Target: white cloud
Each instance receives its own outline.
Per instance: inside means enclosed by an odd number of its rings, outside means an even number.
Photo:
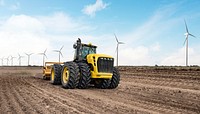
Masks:
[[[3,26],[3,30],[10,31],[21,32],[26,31],[38,33],[39,32],[44,32],[44,27],[42,23],[37,19],[26,15],[13,15],[6,21],[5,22]]]
[[[161,65],[170,65],[168,66],[173,65],[180,65],[184,66],[185,64],[186,58],[185,51],[185,47],[178,49],[177,52],[171,53],[173,54],[168,55],[162,60],[161,61]],[[200,53],[199,53],[194,50],[198,50],[198,47],[197,49],[195,48],[189,48],[189,55],[188,53],[189,60],[188,58],[189,62],[188,60],[189,65],[199,65],[200,63],[200,58],[199,60],[200,54]]]
[[[18,57],[18,53],[24,55],[25,52],[30,53],[30,52],[37,53],[46,48],[49,48],[49,41],[44,38],[44,29],[45,29],[42,23],[38,20],[36,18],[25,15],[14,15],[3,22],[5,23],[1,26],[0,27],[0,37],[1,43],[0,47],[1,57],[7,57],[11,55],[17,57]],[[17,64],[17,59],[15,59],[15,64]]]
[[[151,45],[150,49],[155,52],[160,51],[160,45],[157,41],[155,44]]]
[[[160,49],[159,43],[155,43],[155,44],[148,46],[142,46],[142,45],[134,47],[129,46],[127,47],[126,43],[125,45],[120,47],[119,56],[119,64],[122,65],[137,65],[135,66],[140,65],[153,65],[158,64],[160,58],[158,58],[157,54],[159,53]]]
[[[63,45],[64,45],[63,52],[64,58],[61,58],[62,61],[72,60],[73,58],[73,47],[72,49],[73,44],[79,36],[80,38],[85,37],[84,40],[85,41],[92,38],[92,36],[84,36],[84,35],[83,31],[87,31],[90,27],[84,24],[83,24],[77,20],[63,13],[57,12],[59,13],[54,13],[53,15],[47,16],[36,16],[36,17],[20,14],[22,15],[13,15],[5,19],[0,20],[1,24],[0,25],[0,38],[1,42],[0,49],[0,53],[2,53],[0,57],[7,57],[11,55],[17,57],[19,52],[22,56],[26,56],[21,60],[23,65],[27,65],[27,60],[26,62],[27,56],[23,53],[35,53],[35,54],[31,56],[31,64],[34,65],[42,65],[42,56],[37,54],[43,52],[47,47],[47,57],[48,55],[47,61],[58,61],[58,55],[51,50],[58,49]],[[13,64],[18,65],[19,60],[15,59]],[[74,33],[71,31],[76,31],[76,33],[72,34]],[[5,65],[5,60],[4,63]]]
[[[62,12],[57,12],[52,15],[48,16],[41,16],[37,18],[42,22],[49,32],[57,33],[55,32],[61,33],[72,32],[77,31],[81,31],[79,30],[85,31],[89,29],[93,29],[92,28],[86,25],[82,22],[78,22],[80,21],[74,19],[68,15]]]
[[[108,6],[108,4],[103,2],[102,0],[96,0],[96,3],[94,4],[92,4],[85,6],[83,10],[82,11],[83,13],[92,17],[93,16],[95,16],[96,12],[104,9]]]

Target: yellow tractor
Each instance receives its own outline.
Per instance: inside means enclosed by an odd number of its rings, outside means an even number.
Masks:
[[[53,65],[56,64],[63,64],[63,62],[58,63],[60,62],[45,62],[44,66],[43,67],[43,79],[45,80],[50,79],[51,75],[51,70]]]
[[[75,54],[74,59],[73,61],[65,62],[64,65],[59,64],[55,64],[52,66],[51,75],[51,83],[56,85],[61,83],[63,88],[71,89],[78,88],[83,89],[88,88],[88,87],[93,85],[98,88],[107,89],[107,88],[112,89],[116,88],[118,86],[120,79],[120,75],[118,71],[114,66],[114,58],[108,55],[102,54],[96,54],[96,48],[98,47],[91,44],[85,44],[81,43],[81,39],[78,38],[77,42],[72,46],[75,50]]]

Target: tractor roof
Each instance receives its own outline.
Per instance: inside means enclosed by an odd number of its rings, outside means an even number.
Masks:
[[[90,44],[92,43],[87,44],[83,44],[82,42],[82,46],[93,47],[93,48],[97,48],[97,46]]]

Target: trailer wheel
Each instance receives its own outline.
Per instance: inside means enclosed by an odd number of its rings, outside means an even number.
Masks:
[[[61,75],[62,65],[58,64],[54,64],[52,67],[51,72],[51,83],[55,85],[61,84]]]

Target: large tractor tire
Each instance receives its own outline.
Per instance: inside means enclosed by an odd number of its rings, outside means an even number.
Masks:
[[[61,84],[61,75],[62,65],[58,64],[54,64],[52,67],[51,72],[51,76],[50,80],[51,78],[51,83],[55,85],[57,85]]]
[[[86,63],[78,63],[80,75],[79,83],[78,84],[78,88],[80,89],[84,89],[88,88],[89,85],[91,80],[91,74],[89,65]]]
[[[118,70],[116,70],[118,69],[114,67],[113,70],[113,74],[109,88],[112,89],[116,88],[116,86],[117,88],[120,81],[120,75]]]
[[[106,89],[110,86],[111,80],[109,79],[95,79],[94,83],[95,87],[102,89]]]
[[[62,87],[68,89],[73,89],[77,87],[79,82],[79,70],[78,65],[74,62],[66,62],[63,67],[62,72],[61,79]]]

